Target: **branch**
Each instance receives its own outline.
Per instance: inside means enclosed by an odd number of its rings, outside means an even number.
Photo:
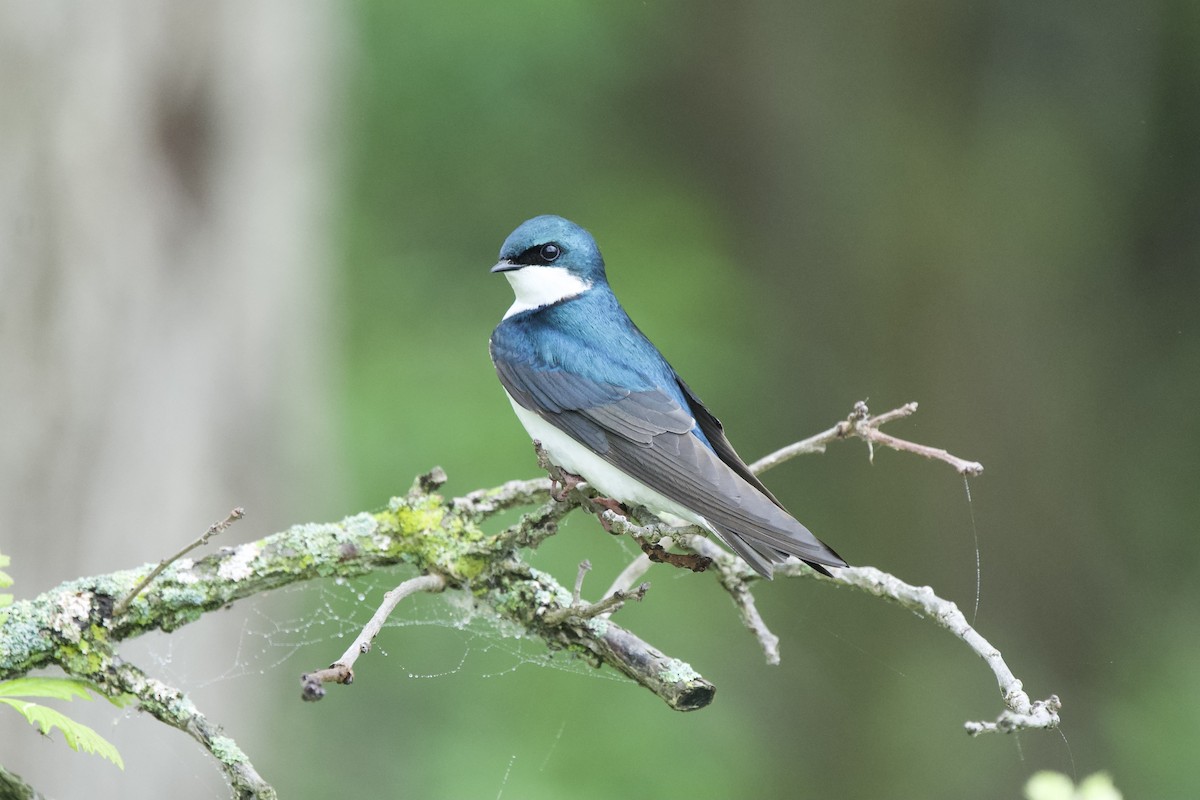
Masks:
[[[185,557],[168,566],[146,590],[135,596],[123,615],[114,615],[115,598],[127,596],[145,569],[120,572],[68,582],[38,597],[11,605],[0,633],[0,680],[56,664],[70,674],[96,681],[108,664],[94,656],[120,641],[154,630],[170,631],[243,598],[314,578],[351,578],[401,564],[443,578],[447,588],[472,591],[479,605],[519,625],[554,649],[566,649],[597,666],[610,665],[681,711],[705,706],[715,689],[684,662],[670,658],[608,619],[546,613],[572,606],[572,595],[551,576],[528,566],[516,553],[517,546],[534,546],[557,529],[557,521],[575,506],[549,501],[548,481],[519,481],[451,500],[426,490],[439,481],[423,475],[406,496],[394,498],[384,512],[357,514],[338,523],[300,525],[261,540],[226,549],[195,562]],[[485,533],[479,524],[503,510],[539,500],[546,503],[500,534]]]
[[[327,668],[301,675],[302,699],[315,702],[326,695],[322,684],[329,682],[348,685],[352,683],[354,678],[353,666],[359,655],[369,652],[373,641],[399,602],[416,592],[439,592],[445,589],[446,581],[441,575],[427,574],[407,580],[385,594],[382,603],[357,638],[341,657]]]
[[[802,454],[823,453],[829,443],[846,438],[859,438],[867,442],[872,461],[875,443],[897,450],[912,453],[950,464],[958,473],[969,476],[978,476],[984,471],[980,463],[959,458],[942,449],[914,443],[884,433],[878,429],[884,424],[916,413],[919,404],[913,402],[872,418],[865,401],[858,401],[848,417],[828,430],[780,449],[749,465],[752,472],[758,474]]]
[[[837,569],[832,579],[819,576],[803,563],[790,561],[781,568],[783,574],[810,577],[815,576],[839,586],[848,586],[899,604],[924,618],[928,618],[958,638],[987,663],[996,678],[1007,709],[995,723],[979,722],[965,722],[965,729],[973,735],[998,730],[1011,731],[1029,728],[1058,728],[1061,701],[1053,694],[1047,700],[1032,702],[1022,685],[1008,667],[1000,651],[972,627],[955,603],[937,596],[930,586],[916,587],[873,567],[852,567]]]
[[[132,694],[138,698],[139,708],[161,721],[186,733],[202,745],[216,761],[232,787],[237,800],[276,800],[277,793],[259,774],[245,754],[232,738],[227,736],[199,710],[183,692],[148,676],[131,663],[117,663],[105,688],[112,687],[119,693]]]
[[[989,732],[1058,727],[1061,702],[1056,695],[1032,702],[1003,659],[1002,654],[969,624],[955,603],[938,597],[930,587],[915,587],[874,567],[850,567],[831,570],[835,577],[827,579],[796,558],[775,569],[775,576],[814,578],[859,589],[904,606],[924,617],[929,617],[963,641],[989,665],[997,679],[1006,708],[995,722],[967,722],[964,727],[972,735]],[[712,562],[719,584],[729,593],[745,626],[755,635],[769,664],[780,664],[778,637],[772,633],[759,613],[749,585],[761,577],[738,558],[715,544],[696,527],[675,529],[659,524],[644,525],[604,512],[611,531],[630,535],[637,541],[673,541],[684,549]],[[962,475],[981,475],[983,466],[937,449],[899,439],[880,432],[879,426],[913,414],[918,406],[913,402],[871,418],[865,402],[859,401],[848,419],[821,433],[781,449],[749,465],[757,475],[800,454],[824,452],[827,443],[854,437],[949,463]],[[614,583],[613,590],[625,589],[649,569],[651,559],[644,554],[633,561]]]
[[[690,528],[676,529],[657,523],[639,524],[651,517],[644,509],[632,509],[630,520],[592,502],[587,485],[566,483],[556,489],[548,479],[514,481],[447,500],[435,492],[447,479],[439,468],[417,478],[408,494],[392,499],[385,510],[354,515],[336,523],[303,525],[193,561],[186,554],[241,516],[239,508],[185,550],[152,566],[70,581],[40,595],[8,606],[0,625],[0,681],[52,665],[114,693],[134,693],[146,712],[196,738],[218,761],[240,798],[275,796],[239,748],[189,702],[180,690],[164,685],[117,657],[119,642],[155,630],[170,631],[246,597],[316,578],[352,578],[397,566],[418,573],[391,590],[355,642],[330,668],[306,675],[307,693],[319,696],[325,682],[351,683],[355,660],[364,653],[398,603],[417,591],[470,591],[476,606],[520,626],[526,634],[597,666],[609,665],[679,710],[698,710],[711,702],[716,689],[685,662],[665,655],[610,618],[626,600],[644,598],[647,584],[633,588],[649,568],[652,559],[642,554],[629,565],[597,602],[582,599],[582,569],[573,592],[526,562],[520,551],[533,548],[555,533],[562,518],[578,506],[600,514],[610,531],[632,534],[650,554],[684,564],[708,563],[772,663],[778,663],[778,641],[758,612],[750,586],[759,577],[737,558]],[[858,589],[906,606],[950,631],[984,659],[997,678],[1007,709],[993,722],[967,723],[969,733],[1057,727],[1061,705],[1057,697],[1032,702],[995,648],[973,629],[954,604],[869,566],[839,569],[825,582]],[[964,475],[980,475],[982,465],[880,432],[880,426],[914,413],[915,402],[873,418],[861,401],[848,418],[822,433],[780,450],[751,465],[758,473],[802,453],[822,452],[828,443],[852,437],[947,463]],[[494,534],[483,528],[498,513],[533,506],[519,521]],[[797,559],[776,568],[776,576],[813,577],[817,574]]]

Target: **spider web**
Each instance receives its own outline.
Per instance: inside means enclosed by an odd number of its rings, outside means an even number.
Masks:
[[[228,645],[216,648],[206,637],[205,658],[197,658],[186,631],[147,637],[144,654],[153,673],[170,684],[197,690],[225,681],[288,670],[296,673],[324,667],[341,657],[383,600],[383,595],[400,581],[394,573],[383,573],[350,580],[339,578],[286,587],[273,593],[240,601],[228,612],[237,616],[218,621]],[[368,653],[359,656],[356,670],[376,659],[387,659],[389,673],[411,679],[436,679],[465,672],[484,678],[502,677],[529,665],[622,682],[630,680],[610,670],[597,669],[574,655],[550,650],[542,639],[526,635],[523,629],[475,602],[469,592],[450,590],[436,595],[419,595],[406,599],[395,609]],[[209,614],[188,628],[203,629],[215,615]]]

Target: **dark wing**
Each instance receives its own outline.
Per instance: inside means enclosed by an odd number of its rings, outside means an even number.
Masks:
[[[722,432],[719,422],[695,399],[696,418],[663,390],[633,391],[558,369],[536,369],[496,353],[493,347],[493,360],[501,381],[513,399],[590,448],[608,462],[667,497],[702,516],[734,551],[762,574],[770,578],[772,565],[793,554],[820,570],[822,565],[845,566],[845,562],[786,512],[738,458]],[[713,444],[713,450],[691,432],[698,424]],[[694,401],[694,395],[684,387],[685,396]]]
[[[725,435],[723,425],[707,408],[685,382],[676,375],[677,383],[682,391],[701,430],[723,462],[749,483],[768,497],[780,508],[784,508],[778,500],[750,469],[736,452]]]

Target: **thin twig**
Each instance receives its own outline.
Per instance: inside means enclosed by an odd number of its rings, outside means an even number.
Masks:
[[[637,556],[615,579],[604,595],[607,596],[619,592],[627,591],[649,570],[652,563],[643,552]]]
[[[1057,695],[1051,695],[1045,700],[1033,701],[1029,706],[1028,712],[1020,713],[1007,709],[1001,713],[995,722],[983,721],[964,723],[964,728],[969,735],[976,736],[980,734],[997,732],[1010,733],[1026,729],[1049,729],[1058,728],[1060,721],[1058,713],[1062,707],[1061,701]]]
[[[865,401],[858,401],[847,418],[825,431],[780,449],[754,462],[750,467],[752,472],[759,474],[799,455],[824,452],[828,444],[839,439],[859,438],[867,442],[872,457],[875,444],[945,462],[962,475],[976,476],[982,473],[983,467],[980,463],[960,458],[949,453],[945,450],[915,443],[886,434],[879,430],[882,425],[913,414],[919,406],[915,401],[872,418]]]
[[[682,545],[703,558],[716,564],[718,577],[722,586],[732,597],[743,623],[759,641],[769,664],[779,664],[778,638],[767,626],[758,611],[748,583],[758,578],[742,562],[698,533],[698,527],[670,531],[663,526],[653,525],[643,526],[611,512],[604,512],[609,530],[629,535],[641,544],[658,540],[658,535],[669,532],[674,536],[683,535]],[[911,415],[917,411],[917,403],[913,402],[872,417],[865,402],[858,401],[847,419],[824,431],[775,451],[749,465],[751,471],[760,474],[799,455],[824,452],[829,443],[853,437],[863,439],[872,448],[875,443],[947,462],[964,475],[977,475],[983,471],[982,465],[961,459],[942,450],[902,440],[881,432],[880,426]],[[627,566],[614,582],[614,591],[627,587],[649,568],[650,562],[663,560],[645,552]],[[657,552],[665,552],[660,545]]]
[[[582,591],[582,586],[586,575],[592,568],[591,561],[586,559],[579,564],[576,580],[574,587],[572,605],[579,605]]]
[[[426,574],[406,580],[395,588],[385,593],[383,601],[358,636],[341,657],[327,668],[306,673],[301,676],[302,698],[307,701],[317,701],[325,695],[323,684],[329,682],[348,685],[354,681],[353,666],[359,656],[370,651],[372,643],[395,608],[402,600],[418,592],[440,592],[447,586],[445,578],[436,574]]]
[[[849,586],[897,603],[933,621],[954,635],[985,661],[995,675],[1007,709],[995,723],[966,722],[965,728],[973,734],[998,730],[1010,731],[1029,728],[1053,728],[1058,726],[1061,701],[1054,694],[1044,701],[1031,701],[1022,684],[1009,669],[1000,651],[989,642],[970,624],[954,602],[938,597],[929,586],[918,587],[908,584],[896,577],[873,567],[862,566],[835,569],[833,578],[818,577],[835,585]],[[797,560],[792,559],[776,569],[776,574],[815,576],[815,572]]]
[[[236,506],[224,520],[212,524],[205,533],[175,554],[164,559],[123,598],[113,608],[113,618],[125,613],[132,602],[145,588],[169,566],[193,550],[206,544],[210,538],[224,531],[237,521],[244,517],[244,509]]]
[[[598,602],[584,605],[573,604],[570,606],[549,610],[542,616],[547,624],[553,626],[562,624],[568,621],[578,622],[604,615],[609,615],[619,609],[627,600],[632,599],[640,602],[645,596],[650,587],[649,582],[640,584],[635,590],[614,592]]]
[[[777,666],[780,662],[779,637],[770,630],[758,611],[754,596],[750,589],[750,580],[758,578],[757,573],[748,570],[741,559],[718,546],[704,535],[688,535],[685,546],[710,559],[715,567],[718,578],[723,588],[729,593],[744,625],[758,640],[768,664]]]

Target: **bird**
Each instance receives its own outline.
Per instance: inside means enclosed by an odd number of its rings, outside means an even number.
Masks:
[[[764,578],[771,579],[774,567],[793,555],[827,576],[829,567],[845,567],[847,562],[795,519],[747,466],[728,441],[723,426],[629,317],[608,283],[603,257],[591,233],[561,216],[541,215],[521,223],[504,241],[491,272],[506,276],[516,298],[490,336],[489,349],[494,368],[520,422],[553,465],[585,480],[598,492],[627,507],[643,506],[671,525],[691,524],[715,535]]]

